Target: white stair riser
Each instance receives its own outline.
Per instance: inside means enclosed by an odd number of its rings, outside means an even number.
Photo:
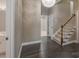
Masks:
[[[69,38],[72,36],[70,35],[66,35],[66,34],[62,37],[67,38],[65,37]],[[57,35],[55,36],[61,38],[61,35]]]
[[[66,29],[62,31],[67,32],[74,32],[75,30],[76,29],[72,29],[70,30]]]
[[[53,38],[57,40],[60,42],[61,42],[61,38],[55,37]],[[63,41],[69,41],[71,37],[69,38],[64,38]]]

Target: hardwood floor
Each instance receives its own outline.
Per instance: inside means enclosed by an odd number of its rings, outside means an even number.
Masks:
[[[44,57],[49,58],[79,58],[79,44],[74,43],[72,44],[67,45],[62,47],[55,42],[49,39],[48,40],[47,45],[46,56]],[[41,58],[40,51],[40,44],[33,44],[35,45],[24,46],[22,49],[21,58]]]

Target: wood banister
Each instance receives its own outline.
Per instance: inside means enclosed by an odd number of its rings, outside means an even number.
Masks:
[[[61,47],[63,43],[63,35],[64,37],[63,33],[64,25],[65,27],[67,23],[68,24],[72,18],[76,16],[74,13],[65,24],[61,26]]]
[[[68,24],[71,19],[72,21],[72,18],[76,16],[75,15],[74,13],[64,25],[62,25],[63,27],[67,24]]]
[[[61,26],[61,47],[63,43],[63,26]]]

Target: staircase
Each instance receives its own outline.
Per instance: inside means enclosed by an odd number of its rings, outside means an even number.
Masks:
[[[76,27],[74,26],[68,26],[64,28],[63,33],[63,45],[66,45],[74,42],[76,40],[72,40],[72,36],[76,33]],[[61,30],[59,30],[55,35],[53,38],[57,43],[61,45]]]
[[[58,43],[58,44],[62,46],[65,45],[70,44],[76,42],[76,39],[71,38],[75,35],[76,31],[76,26],[71,23],[69,23],[70,21],[75,15],[72,15],[72,17],[70,17],[70,19],[63,25],[61,27],[55,34],[52,38],[52,39]]]

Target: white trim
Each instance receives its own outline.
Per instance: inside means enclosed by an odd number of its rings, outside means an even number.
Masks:
[[[26,42],[22,43],[22,47],[23,46],[34,44],[41,43],[41,40],[37,41],[29,42]]]
[[[74,41],[70,41],[66,43],[63,43],[63,46],[73,43],[77,43],[77,40],[72,40]]]
[[[11,0],[7,0],[6,3],[6,8],[7,6],[6,11],[6,18],[5,23],[6,21],[6,27],[5,25],[6,29],[6,37],[8,37],[8,40],[6,42],[6,58],[10,58],[11,56],[11,44],[10,40],[11,42],[10,37],[10,25],[11,13],[11,7],[10,9],[11,5]]]
[[[18,59],[19,57],[20,59],[22,48],[22,43],[19,51]]]
[[[61,43],[58,39],[54,39],[52,38],[56,38],[55,37],[61,29],[60,27],[55,33],[55,34],[51,36],[51,40],[53,40],[59,44],[61,44]]]
[[[14,58],[15,56],[15,47],[14,46],[15,42],[14,44],[15,36],[14,38],[15,32],[15,8],[16,0],[11,0],[11,8],[10,6],[11,10],[11,17],[10,21],[11,19],[9,26],[10,24],[10,30],[9,28],[10,32],[10,36],[11,42],[10,40],[11,44],[11,56],[9,57]]]
[[[77,41],[76,39],[75,43],[79,43],[78,39]]]
[[[15,27],[14,29],[15,21],[15,4],[16,0],[7,0],[6,3],[6,8],[7,6],[6,11],[6,38],[7,36],[8,40],[6,40],[6,57],[9,58],[14,58],[15,57],[15,53],[14,49],[15,51],[14,44],[14,34],[15,30],[14,32]]]
[[[79,10],[77,10],[76,15],[76,22],[77,34],[77,39],[79,43],[79,22],[78,24],[79,20]]]
[[[59,40],[55,39],[50,39],[56,42],[60,45],[61,45],[61,42]]]
[[[26,42],[22,43],[20,48],[18,58],[20,58],[22,49],[23,46],[25,46],[33,44],[41,43],[41,40],[37,41],[29,42]]]
[[[57,33],[62,29],[60,28],[54,33],[56,34],[52,35],[51,39],[54,39],[52,38],[56,36],[55,35],[59,34]]]

